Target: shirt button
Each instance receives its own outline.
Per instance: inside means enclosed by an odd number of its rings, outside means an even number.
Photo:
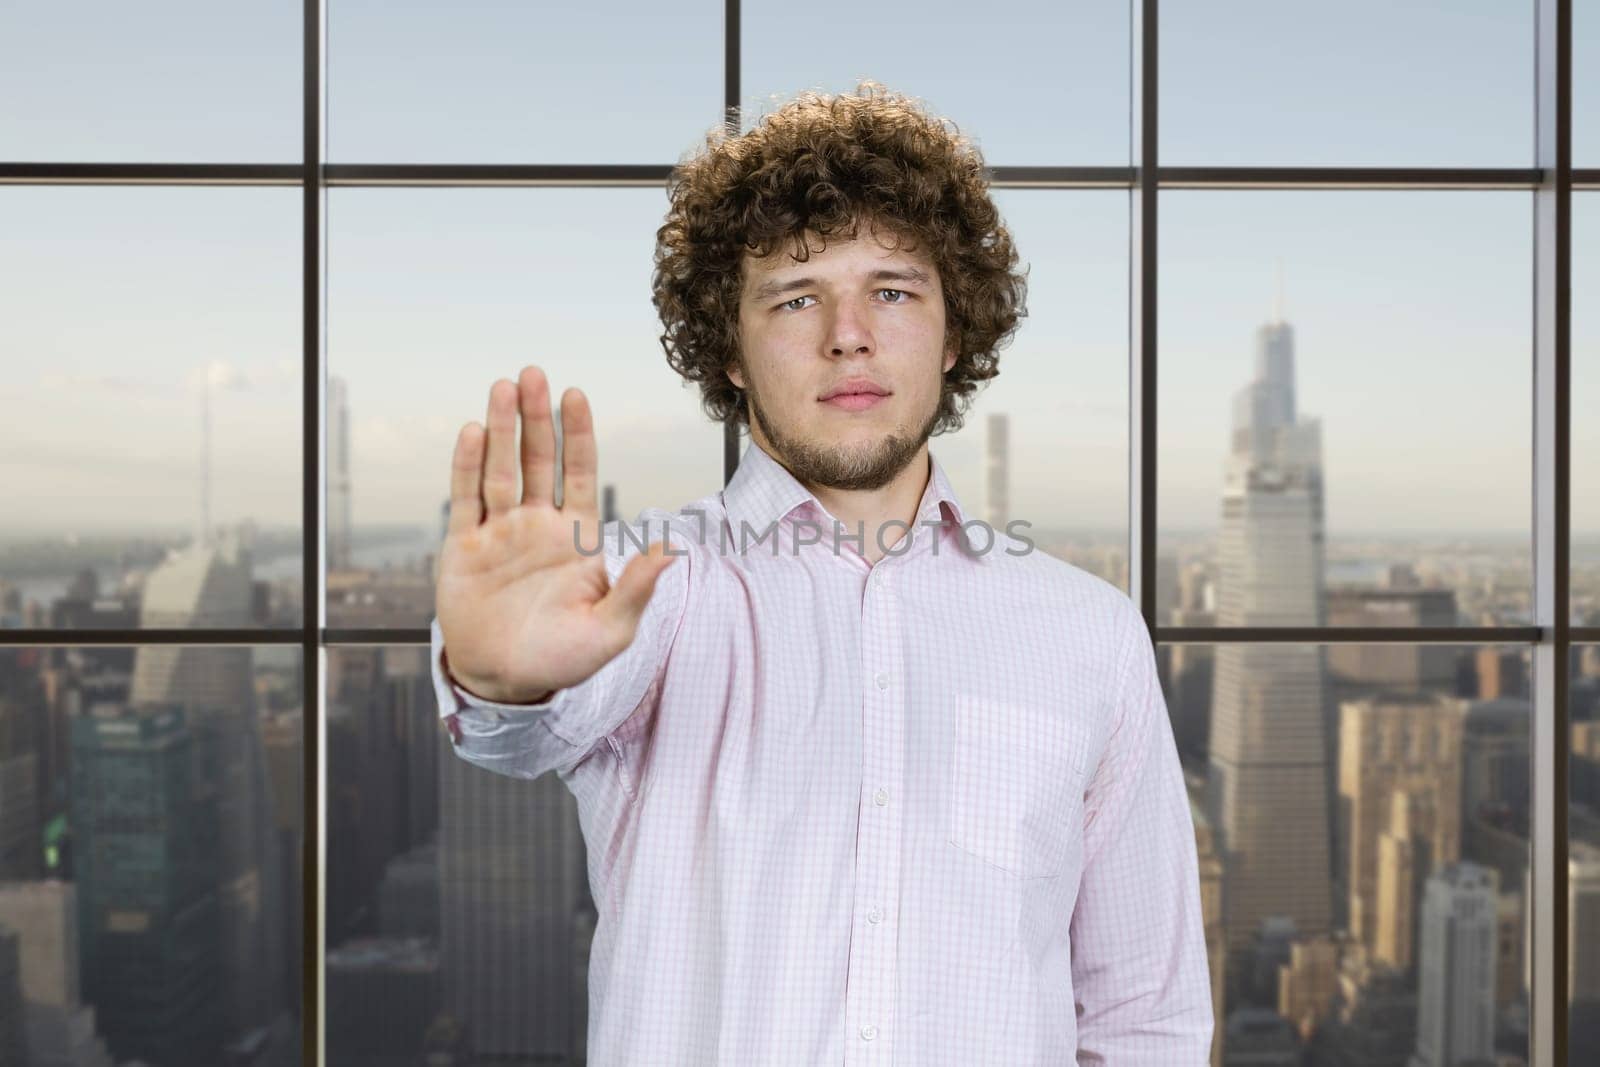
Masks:
[[[883,806],[887,804],[888,800],[888,794],[886,789],[881,787],[874,793],[874,801],[876,805]]]
[[[873,1025],[869,1024],[862,1027],[860,1031],[861,1036],[864,1040],[871,1041],[877,1036],[877,1028]]]
[[[879,672],[875,678],[877,687],[881,690],[887,689],[889,684],[889,676],[883,672]]]
[[[869,923],[876,924],[880,922],[882,918],[882,913],[879,907],[875,906],[868,912],[868,919]]]

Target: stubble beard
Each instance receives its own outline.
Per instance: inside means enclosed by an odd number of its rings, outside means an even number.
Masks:
[[[878,440],[854,447],[826,447],[789,435],[763,414],[753,380],[747,376],[746,402],[751,425],[759,427],[777,459],[803,484],[845,491],[878,489],[887,485],[904,470],[931,436],[939,416],[938,400],[915,432],[893,432]]]

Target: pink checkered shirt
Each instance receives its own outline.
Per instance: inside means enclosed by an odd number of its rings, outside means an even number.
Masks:
[[[588,1057],[596,1065],[1103,1065],[1173,1067],[1208,1063],[1213,1019],[1191,813],[1146,625],[1122,590],[1015,537],[967,519],[936,458],[912,530],[872,565],[844,529],[786,469],[752,442],[726,489],[673,513],[647,508],[620,538],[620,522],[605,524],[606,569],[613,580],[643,542],[663,539],[684,556],[664,572],[630,647],[589,679],[528,707],[482,702],[453,683],[436,617],[432,624],[434,684],[459,757],[499,774],[531,779],[553,769],[576,798],[598,917],[590,956]]]

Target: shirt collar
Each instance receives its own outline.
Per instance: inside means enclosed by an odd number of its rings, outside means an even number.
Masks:
[[[747,443],[737,468],[723,491],[724,508],[736,537],[743,522],[758,534],[772,524],[789,516],[797,509],[809,504],[820,520],[833,519],[817,498],[781,464],[751,439]],[[972,542],[985,540],[981,534],[969,540],[961,527],[969,520],[938,459],[929,450],[930,474],[915,518],[915,528],[921,529],[923,523],[935,523],[952,532],[969,557],[986,563],[997,545],[991,543],[986,551],[975,550]]]

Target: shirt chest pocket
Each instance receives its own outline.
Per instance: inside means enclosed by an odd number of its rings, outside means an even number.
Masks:
[[[1059,876],[1071,849],[1081,843],[1083,804],[1089,738],[1087,728],[1068,711],[960,692],[954,694],[952,751],[948,785],[948,841],[952,845],[1018,877],[1033,878]]]

